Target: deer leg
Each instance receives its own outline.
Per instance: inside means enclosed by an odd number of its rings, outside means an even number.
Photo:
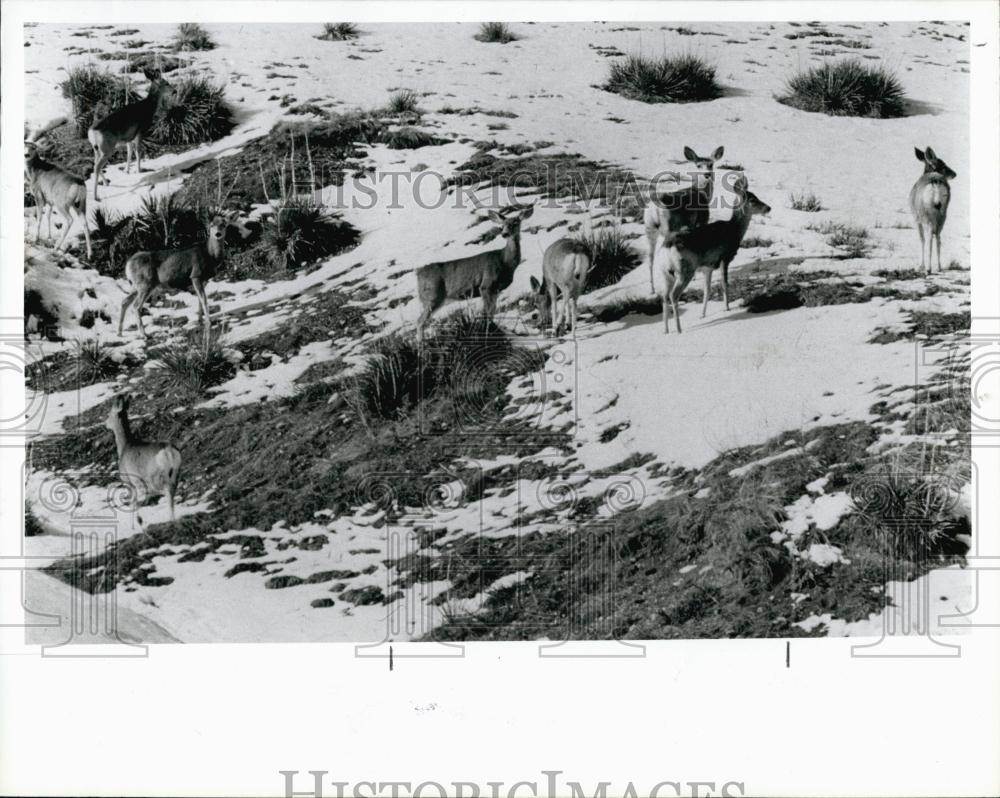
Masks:
[[[40,238],[40,230],[42,221],[43,209],[42,205],[36,197],[35,213],[37,225],[36,223],[35,243],[37,243]]]
[[[722,269],[722,291],[725,311],[730,311],[728,295],[728,270],[729,262],[723,261],[721,269]]]
[[[135,310],[137,318],[138,328],[143,338],[149,338],[144,328],[142,317],[142,307],[151,292],[151,290],[147,288],[141,288],[137,290],[137,294],[135,300]]]
[[[134,144],[136,156],[137,172],[140,173],[142,172],[141,162],[142,152],[142,137],[138,137],[134,140]]]
[[[571,328],[572,336],[575,340],[576,337],[577,317],[577,301],[574,297],[570,300],[571,304]]]
[[[674,280],[671,272],[664,273],[664,284],[662,296],[663,317],[664,327],[664,334],[669,334],[670,298]]]
[[[78,212],[82,220],[86,244],[86,250],[88,259],[92,257],[92,250],[88,219],[85,204],[83,208],[78,210]]]
[[[126,142],[126,157],[125,174],[130,173],[133,146],[132,142]]]
[[[94,189],[94,199],[98,201],[97,188],[98,184],[102,179],[103,171],[109,159],[109,154],[95,148]]]
[[[711,288],[712,272],[713,270],[706,268],[704,271],[704,280],[703,301],[701,318],[706,318],[707,308]]]
[[[203,283],[200,278],[192,278],[191,282],[198,299],[200,307],[204,315],[204,345],[207,352],[209,346],[211,333],[211,325],[209,309]]]
[[[135,291],[127,295],[122,302],[118,328],[118,333],[119,337],[122,336],[124,316],[128,308],[137,297],[137,292]]]
[[[52,219],[53,205],[49,204],[47,207],[47,239],[50,243],[52,240]]]
[[[936,243],[937,256],[938,268],[939,273],[943,270],[941,260],[941,248],[940,231],[934,234],[934,239]]]
[[[925,271],[925,263],[924,259],[925,251],[925,239],[923,225],[919,222],[917,222],[917,226],[920,242],[921,264],[921,270]]]

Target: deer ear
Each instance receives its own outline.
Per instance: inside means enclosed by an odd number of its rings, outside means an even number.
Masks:
[[[531,205],[519,215],[522,220],[529,218],[533,214],[535,206]]]
[[[924,162],[925,159],[924,154],[919,148],[914,148],[915,155],[918,161]]]
[[[537,279],[533,275],[530,278],[530,285],[532,289],[536,293],[540,291],[541,286]]]
[[[924,154],[925,156],[925,161],[934,161],[938,159],[934,152],[929,145],[925,150]]]
[[[503,224],[504,218],[500,214],[495,211],[487,211],[487,217],[491,220],[498,224]]]
[[[697,155],[689,146],[685,146],[683,150],[684,157],[688,161],[695,161],[699,159]]]
[[[724,152],[724,147],[720,146],[713,152],[712,156],[712,160],[716,161],[720,160],[723,156]]]

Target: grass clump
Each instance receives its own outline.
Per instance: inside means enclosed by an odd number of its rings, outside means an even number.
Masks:
[[[827,243],[831,246],[843,251],[845,258],[858,258],[865,257],[871,249],[867,229],[857,226],[841,225],[828,236]]]
[[[426,146],[437,146],[447,142],[446,141],[418,128],[411,126],[403,127],[384,131],[380,137],[380,141],[384,143],[391,149],[416,149]]]
[[[323,24],[323,33],[317,36],[318,39],[328,41],[344,41],[358,38],[360,31],[356,24],[349,22],[327,22]]]
[[[520,37],[514,33],[506,23],[502,22],[485,22],[481,24],[478,33],[473,37],[478,41],[488,43],[498,43],[505,44],[519,39]]]
[[[199,76],[188,76],[171,84],[176,90],[175,102],[155,119],[151,137],[158,143],[170,145],[189,145],[217,140],[229,134],[235,125],[232,108],[226,100],[224,86],[215,84],[210,78]]]
[[[236,372],[235,364],[228,358],[221,345],[218,335],[213,334],[207,349],[203,346],[202,331],[198,330],[185,336],[181,341],[168,344],[154,354],[162,375],[168,384],[167,390],[177,391],[183,398],[192,400],[204,395],[208,389],[232,378]]]
[[[173,43],[174,49],[178,51],[205,51],[215,49],[217,45],[206,30],[200,25],[196,23],[180,23],[174,36]]]
[[[96,120],[121,107],[139,98],[128,80],[94,64],[84,64],[69,68],[67,76],[59,85],[63,97],[71,101],[77,136],[86,137],[88,129]]]
[[[789,196],[790,207],[794,210],[806,212],[818,212],[824,209],[819,198],[812,192],[803,192],[798,194],[792,193]]]
[[[883,66],[851,59],[825,63],[798,73],[788,80],[785,94],[777,98],[779,102],[801,110],[837,116],[852,116],[878,118],[892,118],[905,116],[905,93],[895,73]]]
[[[339,217],[329,213],[310,199],[299,198],[290,200],[279,208],[264,227],[263,238],[265,245],[284,269],[293,269],[317,259],[339,253],[356,245],[360,238],[360,231]]]
[[[573,238],[590,255],[591,265],[585,290],[589,292],[616,283],[638,265],[640,261],[639,254],[631,247],[630,239],[619,225],[608,225],[578,235]]]
[[[392,114],[401,114],[414,113],[418,112],[418,105],[419,97],[417,93],[409,89],[401,89],[392,93],[386,107],[386,111]]]
[[[721,89],[715,79],[715,68],[698,56],[693,54],[655,56],[631,55],[624,59],[611,62],[609,68],[609,76],[604,86],[605,90],[623,95],[628,98],[650,103],[680,103],[713,100],[721,95]]]

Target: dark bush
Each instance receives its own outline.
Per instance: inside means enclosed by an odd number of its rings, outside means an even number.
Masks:
[[[603,88],[629,98],[650,103],[679,103],[711,100],[721,96],[721,89],[715,80],[715,68],[696,54],[664,55],[658,57],[635,55],[611,62],[609,76]]]
[[[485,22],[480,25],[479,31],[474,37],[477,41],[489,43],[507,43],[518,40],[520,37],[515,34],[505,22]]]
[[[214,83],[206,77],[190,76],[170,84],[177,90],[172,105],[156,118],[151,137],[160,144],[173,145],[189,145],[217,140],[229,134],[235,125],[231,107],[225,99],[223,86]]]
[[[319,258],[336,254],[356,245],[361,237],[359,231],[338,216],[332,215],[320,206],[307,199],[294,199],[278,209],[264,226],[263,239],[282,269],[291,269]]]
[[[794,75],[788,82],[785,95],[777,98],[780,102],[802,110],[837,116],[855,116],[879,118],[891,118],[905,116],[905,94],[895,73],[883,66],[851,59],[825,63]]]
[[[323,33],[315,38],[328,41],[343,41],[357,38],[360,34],[360,30],[354,23],[348,22],[328,22],[323,24]]]
[[[207,31],[197,23],[180,23],[174,37],[173,44],[174,49],[178,51],[202,51],[215,49],[216,45]]]
[[[138,95],[128,80],[94,64],[85,64],[69,68],[66,79],[59,84],[63,96],[71,101],[77,136],[86,137],[88,129],[96,119],[102,118],[112,111],[138,99]]]

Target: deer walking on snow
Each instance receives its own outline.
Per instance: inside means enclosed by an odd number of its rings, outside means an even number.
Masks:
[[[643,221],[648,242],[650,281],[651,291],[655,293],[654,279],[654,258],[659,238],[670,232],[675,232],[685,228],[696,228],[708,223],[710,207],[714,191],[714,165],[724,155],[724,147],[720,146],[708,157],[702,157],[689,147],[684,147],[684,158],[695,164],[696,170],[692,186],[683,190],[661,194],[651,199],[644,211]]]
[[[171,104],[177,90],[157,75],[145,74],[151,80],[146,97],[122,107],[94,122],[88,131],[88,138],[94,150],[94,201],[98,200],[98,184],[102,178],[103,169],[120,144],[126,143],[126,174],[130,171],[133,150],[136,158],[137,171],[141,172],[142,142],[152,128],[156,113]]]
[[[571,333],[575,338],[577,318],[577,301],[585,286],[591,263],[589,248],[583,242],[569,238],[561,238],[548,247],[543,256],[543,275],[541,283],[533,276],[530,280],[538,312],[539,326],[543,328],[552,323],[555,337],[559,336],[562,325],[569,321]],[[558,302],[560,295],[563,301],[560,308]]]
[[[65,243],[76,216],[82,220],[88,259],[92,254],[87,211],[86,185],[82,179],[65,168],[42,157],[48,148],[47,134],[68,121],[61,116],[27,136],[25,140],[25,172],[29,189],[35,200],[36,229],[35,241],[39,241],[43,210],[47,209],[48,227],[48,239],[52,238],[52,209],[57,208],[64,219],[63,234],[56,247],[58,251]]]
[[[669,310],[673,310],[678,333],[681,333],[678,302],[696,271],[702,271],[704,276],[704,293],[701,318],[706,315],[713,271],[721,266],[724,303],[728,312],[728,267],[734,258],[743,239],[753,215],[766,215],[771,208],[748,191],[746,178],[741,175],[733,186],[738,199],[730,219],[711,223],[703,227],[666,234],[662,240],[666,255],[661,264],[664,278],[664,289],[662,297],[664,325],[664,332],[669,334]]]
[[[520,229],[521,222],[533,215],[534,205],[524,208],[518,205],[500,212],[490,211],[487,217],[500,226],[505,245],[500,248],[449,261],[430,263],[419,268],[416,273],[418,297],[423,308],[417,324],[418,339],[422,340],[424,329],[433,313],[447,301],[464,299],[478,296],[482,298],[485,316],[489,319],[493,318],[499,293],[511,285],[516,266],[521,262]]]
[[[932,246],[936,240],[938,271],[942,271],[940,234],[945,223],[950,199],[950,186],[948,181],[958,176],[944,161],[937,157],[930,146],[923,151],[915,148],[916,159],[924,163],[924,171],[910,191],[910,206],[918,229],[921,246],[921,270],[926,268],[928,275],[932,270]],[[927,250],[925,267],[925,225],[927,229]]]
[[[138,252],[129,258],[125,265],[126,276],[134,289],[122,302],[117,335],[122,336],[123,323],[126,310],[134,301],[139,330],[143,337],[147,337],[142,320],[142,307],[151,294],[160,287],[193,292],[199,301],[199,313],[204,323],[204,344],[207,351],[209,345],[211,325],[205,285],[217,272],[224,261],[226,253],[226,231],[233,215],[216,214],[206,223],[207,241],[181,249]]]
[[[165,495],[169,504],[171,520],[175,519],[174,502],[182,459],[179,450],[172,445],[164,442],[149,443],[141,440],[132,433],[128,417],[128,406],[129,400],[127,396],[115,396],[105,426],[113,432],[117,450],[119,474],[123,482],[131,488],[137,500],[154,495]]]

